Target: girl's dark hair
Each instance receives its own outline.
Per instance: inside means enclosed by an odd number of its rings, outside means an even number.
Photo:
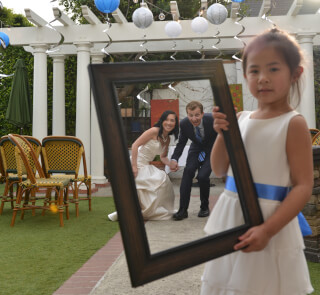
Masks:
[[[242,60],[243,72],[246,73],[248,54],[249,56],[250,52],[257,48],[272,47],[281,54],[284,59],[290,70],[292,75],[298,67],[302,64],[303,59],[303,55],[300,47],[296,40],[284,31],[274,28],[272,29],[268,30],[257,36],[244,48],[242,56]],[[298,95],[298,103],[299,105],[301,95],[300,88],[297,82],[296,84]]]
[[[178,118],[175,112],[170,110],[168,110],[163,112],[159,120],[155,123],[153,127],[157,127],[161,128],[159,130],[158,137],[162,138],[161,137],[163,132],[163,128],[162,123],[167,119],[168,115],[172,114],[175,115],[175,125],[174,129],[170,132],[169,131],[169,135],[171,135],[173,134],[175,138],[175,140],[177,140],[179,132],[179,123]]]

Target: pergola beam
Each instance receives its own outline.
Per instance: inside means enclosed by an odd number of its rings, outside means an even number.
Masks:
[[[304,0],[294,0],[287,14],[289,16],[294,16],[298,15],[298,14],[301,9],[303,5]]]
[[[116,11],[113,12],[112,15],[117,23],[121,24],[124,23],[128,23],[127,19],[125,17],[119,8],[117,8]]]
[[[173,20],[176,21],[178,21],[180,19],[180,15],[178,5],[176,1],[170,1],[170,8]]]
[[[57,18],[57,22],[58,21],[62,24],[66,26],[73,25],[75,25],[75,23],[63,12],[57,7],[53,7],[53,13],[55,18]]]
[[[261,17],[265,15],[268,11],[270,11],[272,3],[271,4],[272,0],[263,0],[263,2],[261,6],[260,12],[259,13],[259,17]]]
[[[176,43],[175,51],[188,51],[199,50],[203,44],[203,51],[212,50],[212,46],[217,40],[213,37],[216,30],[216,26],[210,23],[207,31],[202,34],[198,34],[192,31],[191,26],[191,20],[179,20],[182,27],[182,32],[177,38],[173,39],[167,36],[164,29],[168,21],[159,21],[155,22],[149,27],[143,31],[145,35],[141,34],[142,30],[138,28],[131,22],[119,24],[115,22],[108,31],[108,34],[112,40],[108,47],[108,52],[113,53],[128,53],[143,52],[147,48],[149,52],[168,52],[172,51],[174,40]],[[103,48],[108,40],[105,30],[108,24],[101,24],[91,25],[55,26],[55,31],[47,27],[36,27],[3,28],[0,30],[10,36],[10,41],[11,45],[24,46],[41,44],[45,43],[49,45],[53,45],[60,41],[60,37],[56,30],[64,36],[64,43],[61,45],[72,45],[79,40],[91,43]],[[310,15],[298,15],[293,17],[285,16],[269,16],[270,20],[294,36],[298,34],[303,35],[311,32],[317,35],[314,39],[314,45],[319,45],[320,35],[320,14],[314,14]],[[221,41],[217,47],[222,51],[229,51],[241,49],[243,47],[243,43],[233,38],[239,31],[238,25],[234,23],[234,19],[228,18],[223,24],[219,25],[220,37]],[[260,17],[247,17],[240,22],[246,29],[239,37],[245,42],[257,34],[271,27],[271,24]],[[139,46],[146,41],[143,47]]]
[[[81,8],[83,16],[89,23],[89,24],[94,25],[102,24],[102,23],[96,15],[90,10],[88,6],[84,5],[82,5]]]
[[[27,19],[32,23],[39,27],[45,27],[48,23],[47,21],[42,18],[32,10],[28,8],[25,8],[25,14]]]
[[[202,12],[202,16],[206,18],[206,17],[208,6],[207,0],[201,0],[201,5],[200,9]]]
[[[230,18],[234,19],[238,17],[238,12],[240,8],[240,3],[234,2],[232,2],[230,14]]]

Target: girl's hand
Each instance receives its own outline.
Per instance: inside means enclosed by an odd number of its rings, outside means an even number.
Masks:
[[[213,109],[212,113],[214,120],[213,127],[216,132],[220,134],[222,133],[222,130],[227,131],[228,129],[229,123],[226,118],[227,118],[225,114],[220,112],[219,111],[219,107],[215,106]]]
[[[263,225],[264,224],[257,226],[256,226],[249,229],[246,233],[239,237],[239,243],[238,243],[234,246],[234,250],[242,250],[242,252],[246,252],[246,253],[255,251],[259,251],[264,249],[268,243],[271,237],[265,229]]]
[[[133,172],[134,178],[136,178],[138,174],[138,170],[137,166],[132,166],[132,170]]]

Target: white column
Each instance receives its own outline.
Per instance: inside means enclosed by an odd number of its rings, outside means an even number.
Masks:
[[[297,39],[303,51],[304,55],[305,62],[304,71],[305,78],[303,81],[301,92],[301,101],[299,111],[305,118],[307,122],[309,128],[316,128],[315,107],[315,101],[314,78],[314,73],[313,50],[313,39],[316,34],[311,33],[309,34],[305,34],[297,35]]]
[[[55,55],[51,55],[53,62],[53,108],[52,113],[53,111],[52,118],[52,135],[56,135],[65,136],[65,124],[66,120],[65,115],[65,62],[65,55]]]
[[[48,125],[47,122],[47,111],[48,113],[47,104],[47,56],[46,51],[48,48],[48,44],[38,44],[34,45],[30,44],[34,49],[33,56],[34,54],[34,66],[33,89],[33,116],[32,131],[32,135],[37,138],[41,141],[43,137],[47,136]]]
[[[100,129],[97,116],[95,104],[93,97],[93,94],[91,94],[91,170],[92,182],[97,184],[103,184],[107,182],[106,178],[104,175],[104,154],[102,138],[100,133]],[[105,55],[100,52],[98,53],[94,53],[90,56],[92,56],[92,64],[96,64],[103,63],[103,58]]]
[[[81,139],[84,145],[85,149],[87,168],[89,175],[91,172],[91,168],[90,135],[90,125],[91,121],[90,116],[91,116],[90,105],[90,83],[89,79],[88,66],[90,62],[90,47],[93,45],[89,42],[77,42],[73,44],[77,47],[77,76],[76,109],[76,136]]]

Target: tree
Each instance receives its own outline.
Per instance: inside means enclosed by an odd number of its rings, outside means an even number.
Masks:
[[[20,58],[24,60],[26,66],[28,71],[28,77],[30,86],[31,96],[32,98],[33,72],[33,58],[32,54],[28,53],[21,47],[14,47],[10,45],[8,47],[0,52],[0,73],[4,74],[9,75],[14,73],[14,66],[16,62]],[[8,105],[8,101],[10,96],[12,81],[12,77],[8,77],[0,79],[0,131],[1,136],[10,133],[19,133],[19,128],[7,122],[5,118],[6,112]],[[26,27],[31,25],[27,19],[23,15],[19,14],[14,14],[11,9],[4,8],[0,10],[0,21],[3,27]],[[31,125],[24,129],[25,134],[32,134]]]

